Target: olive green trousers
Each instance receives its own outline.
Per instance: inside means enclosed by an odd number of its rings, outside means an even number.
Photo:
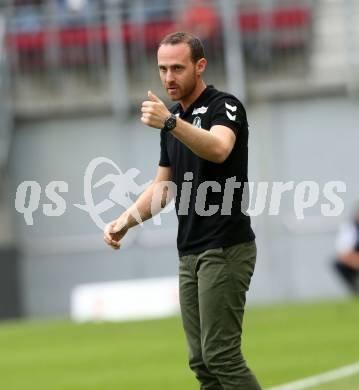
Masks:
[[[227,247],[207,250],[199,254],[180,257],[179,273],[180,289],[180,302],[183,325],[189,348],[189,364],[200,384],[200,390],[262,390],[256,378],[247,365],[241,351],[241,345],[242,323],[246,298],[246,293],[249,287],[256,260],[256,246],[254,241]]]

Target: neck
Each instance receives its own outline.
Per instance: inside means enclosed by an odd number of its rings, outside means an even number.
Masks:
[[[205,90],[206,86],[205,82],[201,79],[197,84],[195,88],[192,93],[180,101],[181,107],[182,105],[183,110],[186,110],[202,93]]]

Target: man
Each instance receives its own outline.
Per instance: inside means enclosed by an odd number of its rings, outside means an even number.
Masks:
[[[183,324],[189,347],[189,365],[196,375],[202,390],[261,390],[260,385],[246,364],[241,352],[241,341],[242,323],[246,295],[254,269],[256,257],[256,248],[249,218],[241,212],[243,186],[239,184],[247,181],[247,158],[248,128],[245,110],[239,101],[232,95],[218,91],[210,86],[206,86],[202,78],[206,65],[202,42],[191,34],[179,32],[166,36],[160,44],[158,51],[158,64],[161,80],[171,100],[178,101],[169,111],[161,100],[149,91],[149,100],[142,103],[142,123],[161,130],[161,154],[156,178],[132,206],[117,219],[106,226],[104,240],[115,249],[120,247],[122,239],[129,229],[139,223],[132,215],[140,215],[142,220],[149,219],[169,201],[165,188],[160,194],[160,206],[156,210],[151,203],[156,191],[156,186],[172,180],[178,188],[175,204],[179,222],[177,242],[180,260],[179,272],[180,284],[180,301]],[[190,196],[184,195],[190,187]]]
[[[334,263],[335,269],[346,284],[351,292],[355,295],[359,295],[359,208],[356,209],[353,220],[342,225],[338,234],[336,242],[336,246],[337,258]]]

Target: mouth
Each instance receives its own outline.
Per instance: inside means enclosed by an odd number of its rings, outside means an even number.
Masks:
[[[168,87],[167,90],[170,95],[173,94],[177,93],[178,89],[178,87],[176,86],[170,86],[172,87]]]

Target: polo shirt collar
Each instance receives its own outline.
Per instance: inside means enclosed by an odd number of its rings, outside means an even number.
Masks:
[[[208,98],[214,89],[214,86],[212,85],[208,85],[202,92],[196,100],[184,111],[180,103],[178,103],[179,109],[179,110],[181,117],[186,116],[187,114],[192,112],[195,107],[199,106],[205,102]]]

